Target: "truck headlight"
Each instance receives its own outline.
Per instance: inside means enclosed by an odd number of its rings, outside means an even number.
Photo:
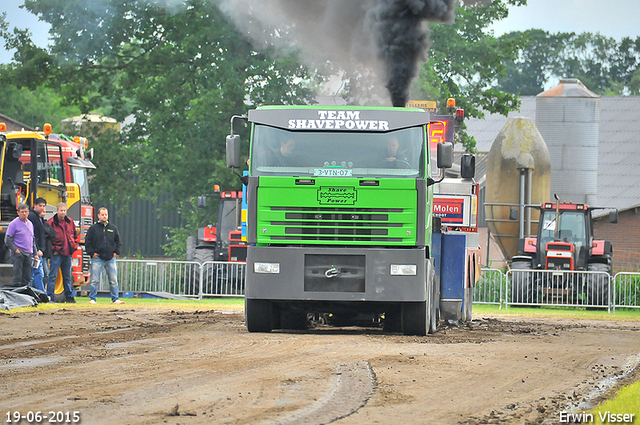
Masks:
[[[280,264],[278,263],[254,262],[254,272],[257,273],[276,274],[280,273]]]
[[[80,262],[79,258],[72,258],[71,261],[72,268],[75,268],[80,266]]]
[[[417,273],[417,265],[407,265],[391,264],[390,269],[390,275],[395,276],[415,276]]]

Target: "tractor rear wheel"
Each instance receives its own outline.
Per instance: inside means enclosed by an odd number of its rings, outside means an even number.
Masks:
[[[187,238],[186,245],[186,261],[194,261],[195,252],[196,250],[197,238],[194,236],[190,236]]]
[[[531,266],[530,262],[524,261],[517,261],[512,263],[511,268],[511,288],[512,292],[511,301],[512,304],[517,304],[521,303],[526,304],[531,304],[534,300],[534,295],[533,275],[531,272]]]
[[[587,277],[587,283],[586,292],[588,305],[598,307],[609,307],[609,281],[608,277],[604,275],[604,273],[611,274],[611,266],[603,263],[593,263],[588,265],[588,271],[601,272],[597,274],[589,274]]]

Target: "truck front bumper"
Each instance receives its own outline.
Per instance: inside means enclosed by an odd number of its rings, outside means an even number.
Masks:
[[[291,247],[270,247],[248,246],[245,297],[253,299],[327,301],[363,301],[386,302],[421,301],[427,300],[425,248],[398,249],[394,248]]]

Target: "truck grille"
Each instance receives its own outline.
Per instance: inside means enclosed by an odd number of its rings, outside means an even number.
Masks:
[[[284,221],[270,221],[271,226],[284,227],[283,234],[271,236],[270,240],[287,241],[316,241],[371,242],[402,242],[402,237],[389,237],[389,229],[394,228],[400,228],[404,225],[399,222],[390,222],[390,215],[403,213],[402,209],[345,208],[330,208],[314,207],[304,208],[272,207],[271,211],[284,212]]]
[[[91,258],[87,252],[86,251],[84,246],[82,246],[82,271],[85,275],[91,272]]]
[[[572,251],[573,246],[570,245],[564,244],[558,244],[548,243],[547,246],[547,250],[564,251]]]
[[[81,217],[81,222],[80,220],[81,226],[81,234],[86,234],[88,230],[89,227],[93,224],[93,220],[92,217]]]

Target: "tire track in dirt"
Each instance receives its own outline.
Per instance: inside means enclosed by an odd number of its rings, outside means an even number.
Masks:
[[[375,378],[368,362],[358,362],[356,363],[342,364],[338,365],[330,381],[328,390],[324,396],[309,406],[290,413],[282,417],[275,418],[261,423],[265,425],[317,425],[328,424],[342,418],[349,416],[365,405],[373,393],[375,385]]]

